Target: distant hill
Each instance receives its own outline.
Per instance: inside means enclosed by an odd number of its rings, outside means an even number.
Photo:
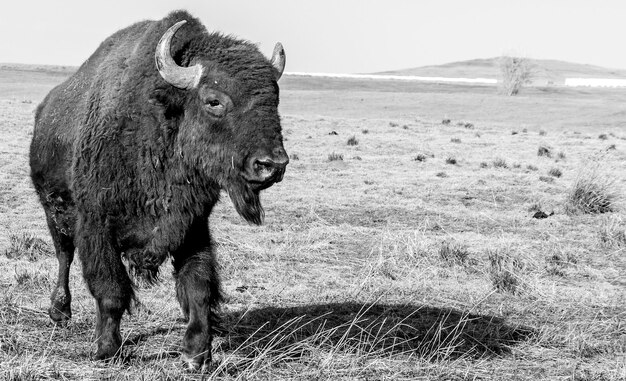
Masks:
[[[607,78],[609,79],[626,78],[626,70],[622,69],[611,69],[598,66],[554,60],[549,60],[529,59],[534,71],[533,80],[533,84],[538,85],[544,85],[550,82],[557,84],[563,84],[565,79],[574,77],[579,78]],[[437,65],[382,72],[375,74],[403,75],[445,77],[476,78],[493,78],[498,79],[500,75],[498,62],[500,58],[496,57],[494,58],[476,59]]]

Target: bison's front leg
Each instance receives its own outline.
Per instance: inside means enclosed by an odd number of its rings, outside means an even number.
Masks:
[[[121,346],[120,323],[124,311],[128,310],[133,294],[132,284],[124,267],[119,253],[114,248],[110,229],[106,220],[95,221],[90,218],[81,216],[77,228],[77,246],[82,263],[83,275],[91,293],[96,300],[97,312],[96,330],[97,348],[95,359],[100,360],[112,357],[117,353]]]
[[[194,253],[188,256],[181,255],[175,258],[174,263],[175,269],[177,297],[185,315],[189,318],[188,327],[183,339],[183,359],[191,370],[200,369],[211,362],[211,346],[214,327],[217,323],[217,315],[216,310],[221,299],[219,282],[214,255],[211,249],[207,247],[202,251]]]

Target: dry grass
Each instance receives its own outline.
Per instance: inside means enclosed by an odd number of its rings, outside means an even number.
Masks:
[[[480,379],[621,380],[626,377],[624,221],[622,209],[606,214],[566,214],[564,200],[577,182],[574,175],[549,183],[537,180],[539,167],[545,174],[557,158],[537,157],[537,146],[550,146],[554,152],[567,152],[567,160],[557,164],[564,174],[576,174],[594,154],[605,151],[607,142],[595,138],[599,121],[605,133],[623,137],[622,118],[606,116],[626,109],[622,92],[557,90],[552,93],[526,88],[524,97],[498,97],[491,88],[439,86],[365,82],[351,88],[347,82],[328,80],[320,90],[318,81],[286,79],[281,85],[281,111],[285,131],[290,131],[285,145],[292,159],[283,182],[263,192],[266,226],[249,226],[238,217],[226,196],[210,217],[227,297],[221,313],[224,322],[214,344],[215,363],[204,375],[185,373],[180,366],[179,351],[185,324],[178,310],[169,264],[161,284],[137,291],[142,305],[122,322],[125,345],[120,357],[110,363],[92,362],[94,307],[75,262],[70,279],[74,308],[73,321],[63,328],[50,324],[46,311],[57,267],[43,214],[28,178],[27,154],[34,109],[45,92],[22,86],[19,100],[0,95],[0,254],[0,284],[0,379],[19,380],[59,379],[172,380],[188,379],[261,380],[476,380]],[[615,170],[626,161],[624,149],[619,145],[597,161],[615,179],[611,189],[624,190],[623,171]],[[490,166],[495,156],[512,163],[523,163],[524,170],[498,170]],[[529,204],[555,214],[541,220],[530,217]],[[328,152],[345,152],[345,159],[329,162]],[[346,138],[358,134],[359,146],[346,148]],[[509,134],[522,127],[547,133]],[[418,153],[441,160],[413,161]],[[473,131],[456,120],[473,120]],[[462,165],[446,165],[445,158],[457,159]],[[456,121],[442,128],[442,117]],[[464,144],[450,144],[451,138],[460,138]]]
[[[601,167],[602,163],[594,163],[594,164],[586,166],[581,170],[567,196],[566,205],[566,211],[571,214],[597,214],[613,212],[619,209],[617,205],[623,195],[620,193],[620,189],[615,178],[604,172]]]

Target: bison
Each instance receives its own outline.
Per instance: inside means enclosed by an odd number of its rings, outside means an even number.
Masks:
[[[182,346],[182,358],[193,369],[201,368],[211,360],[211,346],[221,294],[214,250],[207,219],[224,189],[238,212],[249,223],[262,224],[264,214],[258,192],[282,180],[288,160],[284,147],[278,110],[279,94],[278,80],[284,70],[285,56],[281,43],[277,43],[270,61],[250,42],[207,30],[200,22],[185,11],[175,11],[159,21],[143,21],[122,29],[105,40],[71,77],[50,92],[36,110],[34,132],[30,150],[31,178],[44,210],[59,264],[58,278],[51,296],[49,315],[54,322],[61,323],[71,318],[71,295],[68,283],[69,271],[76,248],[81,261],[83,277],[96,303],[97,359],[110,359],[121,348],[120,323],[124,312],[129,310],[135,299],[135,278],[156,282],[159,266],[171,257],[176,285],[176,295],[188,323]]]

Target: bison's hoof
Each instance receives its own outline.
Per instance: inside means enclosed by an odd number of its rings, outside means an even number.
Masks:
[[[186,370],[192,372],[199,372],[203,373],[207,371],[210,366],[211,362],[211,358],[210,354],[206,355],[202,354],[192,357],[184,354],[182,356],[183,363]]]
[[[72,315],[70,305],[58,305],[53,303],[48,310],[48,313],[52,321],[58,325],[66,325],[70,320]]]
[[[113,341],[98,341],[98,348],[93,360],[107,360],[112,358],[116,356],[119,352],[121,347],[121,343],[117,343]]]

